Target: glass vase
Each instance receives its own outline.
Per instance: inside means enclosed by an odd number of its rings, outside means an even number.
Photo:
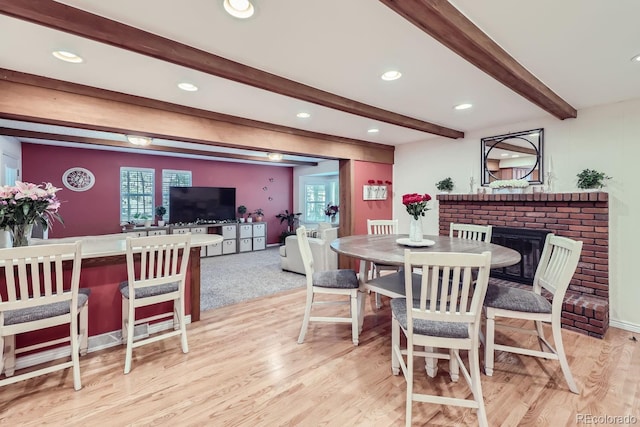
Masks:
[[[14,247],[29,246],[33,227],[33,223],[28,224],[17,224],[9,229],[12,240],[12,246]]]
[[[409,240],[412,242],[421,242],[423,239],[422,223],[421,218],[417,219],[416,220],[413,216],[410,221],[409,236]]]

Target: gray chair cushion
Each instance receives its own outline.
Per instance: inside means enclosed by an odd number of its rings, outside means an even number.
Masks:
[[[166,284],[141,288],[135,288],[135,298],[145,298],[177,291],[179,288],[179,282],[174,282]],[[121,293],[125,298],[129,299],[129,290],[128,281],[125,281],[120,284],[119,288]]]
[[[358,279],[354,270],[350,269],[341,269],[337,270],[319,271],[314,273],[312,277],[312,282],[314,286],[329,288],[354,289],[359,287]]]
[[[423,335],[446,338],[469,338],[468,327],[467,323],[433,321],[420,319],[414,319],[413,328],[415,334]],[[403,328],[407,330],[407,307],[405,298],[393,298],[390,302],[392,312]],[[415,306],[419,305],[419,301],[414,301]]]
[[[490,307],[515,311],[534,313],[551,313],[552,309],[551,303],[544,297],[531,291],[521,289],[513,287],[490,284],[488,287],[484,303],[485,306]]]
[[[70,313],[70,304],[64,301],[29,308],[5,311],[5,325],[12,325],[36,321],[54,317]],[[91,290],[87,288],[80,288],[78,292],[78,308],[84,305],[87,301],[90,294]]]

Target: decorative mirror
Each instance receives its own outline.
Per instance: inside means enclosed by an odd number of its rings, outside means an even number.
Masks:
[[[483,138],[481,140],[482,164],[482,185],[487,187],[492,181],[499,180],[523,179],[532,184],[543,184],[543,178],[543,128]]]

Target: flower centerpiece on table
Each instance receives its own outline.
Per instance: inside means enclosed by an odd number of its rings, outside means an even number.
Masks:
[[[331,222],[335,222],[336,216],[339,211],[339,209],[338,205],[334,205],[330,202],[324,212],[327,217],[330,217],[331,221]]]
[[[409,235],[409,240],[415,242],[421,242],[423,238],[421,217],[425,216],[425,212],[428,210],[427,203],[431,200],[431,196],[427,194],[422,195],[417,193],[411,193],[402,195],[402,202],[405,206],[407,211],[412,217],[410,224]]]
[[[16,186],[0,186],[0,229],[5,229],[9,231],[12,237],[14,247],[27,245],[34,223],[39,223],[45,232],[55,219],[63,223],[62,219],[58,212],[60,205],[56,193],[60,188],[55,187],[50,183],[44,183],[40,185],[16,181]]]

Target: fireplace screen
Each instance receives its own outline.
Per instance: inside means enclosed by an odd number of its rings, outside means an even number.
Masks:
[[[491,270],[491,277],[498,278],[525,284],[532,284],[535,273],[545,242],[546,236],[551,231],[545,230],[518,228],[493,227],[492,238],[492,243],[511,248],[517,251],[521,254],[521,262],[515,265]]]

